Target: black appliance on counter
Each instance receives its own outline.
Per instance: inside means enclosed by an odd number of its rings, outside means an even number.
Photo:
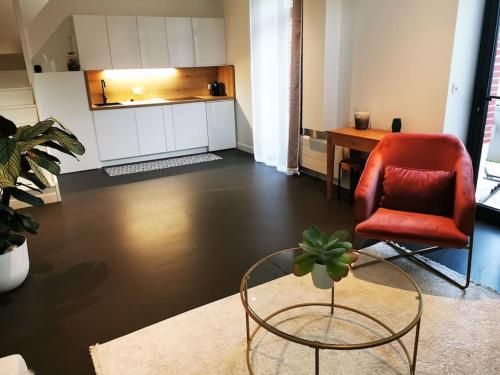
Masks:
[[[213,81],[208,84],[209,94],[212,96],[225,96],[225,88],[223,83],[221,82]]]

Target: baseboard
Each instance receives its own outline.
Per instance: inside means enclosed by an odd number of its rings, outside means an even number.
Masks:
[[[55,186],[47,189],[42,193],[41,194],[35,191],[28,191],[32,194],[38,197],[42,198],[45,204],[60,202],[61,200],[56,187]],[[14,199],[12,200],[11,201],[11,207],[15,209],[19,209],[28,207],[32,207],[31,206],[23,202]]]
[[[254,152],[254,151],[253,147],[242,143],[237,143],[237,149],[253,154]]]

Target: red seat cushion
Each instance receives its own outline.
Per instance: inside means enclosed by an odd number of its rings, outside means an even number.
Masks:
[[[451,217],[453,214],[455,175],[455,171],[423,170],[424,169],[405,168],[389,165],[384,168],[383,191],[379,206],[391,209],[424,213]]]
[[[468,242],[467,236],[458,230],[452,218],[441,216],[410,212],[401,211],[384,208],[378,208],[374,214],[368,219],[358,224],[355,229],[356,233],[366,237],[375,239],[399,241],[413,243],[421,243],[436,246],[455,248],[462,248],[466,246]]]

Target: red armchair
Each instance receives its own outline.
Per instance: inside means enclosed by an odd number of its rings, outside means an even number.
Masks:
[[[475,209],[474,181],[471,160],[461,141],[452,135],[434,134],[397,134],[388,135],[381,140],[369,157],[355,193],[355,234],[368,238],[384,240],[401,254],[386,259],[390,260],[401,257],[406,257],[462,289],[468,288],[470,279]],[[406,211],[398,209],[380,207],[383,188],[384,172],[386,166],[391,166],[439,171],[455,171],[454,194],[452,198],[453,208],[449,215],[441,215]],[[414,255],[428,253],[442,248],[465,248],[468,252],[466,283],[462,285],[422,261]],[[431,247],[414,251],[403,250],[396,241],[431,245]]]

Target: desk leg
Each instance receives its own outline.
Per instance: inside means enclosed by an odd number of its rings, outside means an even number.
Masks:
[[[331,139],[331,135],[328,136],[327,145],[327,200],[331,200],[333,196],[333,181],[334,177],[335,147]]]

